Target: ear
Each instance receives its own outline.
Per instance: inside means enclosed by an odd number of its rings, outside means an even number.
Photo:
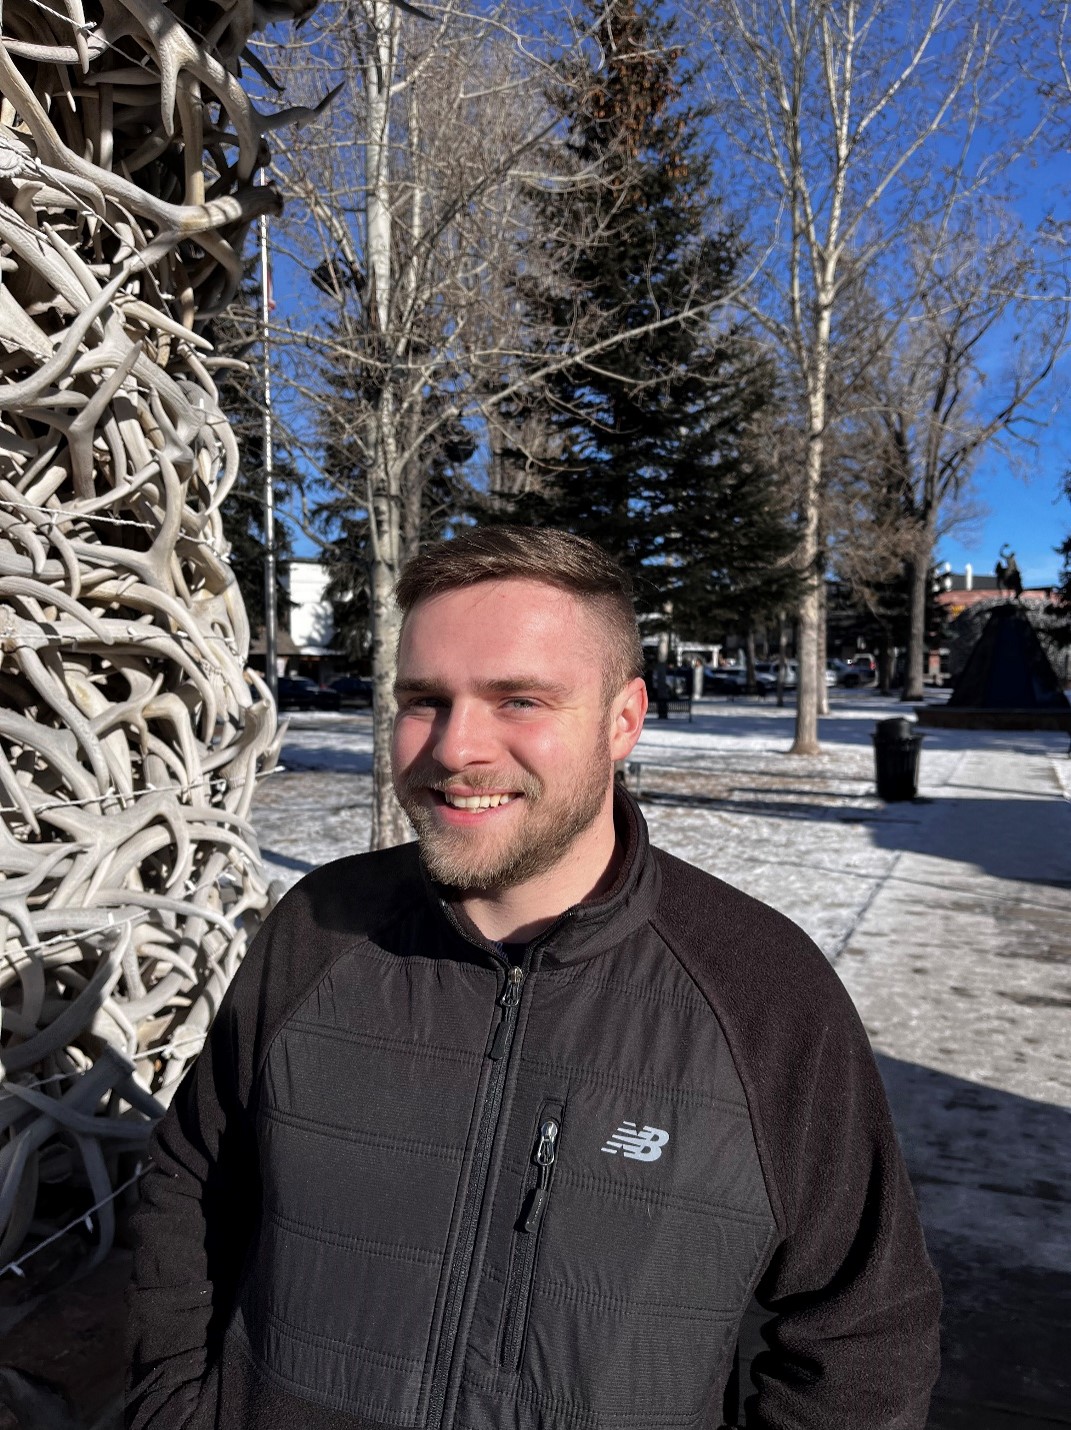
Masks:
[[[614,699],[611,706],[610,754],[615,761],[625,758],[631,753],[641,734],[648,707],[647,687],[642,677],[635,677]]]

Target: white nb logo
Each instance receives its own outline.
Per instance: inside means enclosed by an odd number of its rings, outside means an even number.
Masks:
[[[669,1141],[669,1133],[664,1130],[645,1125],[642,1129],[637,1129],[636,1124],[625,1120],[602,1148],[602,1152],[615,1156],[620,1150],[627,1159],[650,1161],[658,1160],[662,1154],[662,1150]]]

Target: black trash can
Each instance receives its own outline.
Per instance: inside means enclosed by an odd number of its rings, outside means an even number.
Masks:
[[[877,722],[873,735],[877,791],[880,798],[887,803],[914,799],[917,793],[922,734],[918,732],[916,722],[902,716]]]

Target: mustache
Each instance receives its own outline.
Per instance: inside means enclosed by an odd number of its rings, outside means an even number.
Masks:
[[[427,766],[416,766],[407,771],[397,782],[399,796],[410,795],[426,788],[444,795],[462,789],[473,794],[508,791],[521,794],[532,800],[539,798],[542,792],[542,783],[529,773],[513,773],[506,775],[497,775],[493,772],[475,772],[464,775],[446,775],[439,769]]]

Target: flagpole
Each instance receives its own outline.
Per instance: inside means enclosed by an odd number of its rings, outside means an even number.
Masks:
[[[261,298],[263,416],[263,509],[265,541],[264,574],[264,605],[265,675],[274,700],[278,701],[276,565],[275,516],[273,478],[273,428],[269,339],[269,312],[270,290],[267,217],[264,213],[259,218]],[[266,186],[268,179],[265,167],[261,172],[261,183]]]

